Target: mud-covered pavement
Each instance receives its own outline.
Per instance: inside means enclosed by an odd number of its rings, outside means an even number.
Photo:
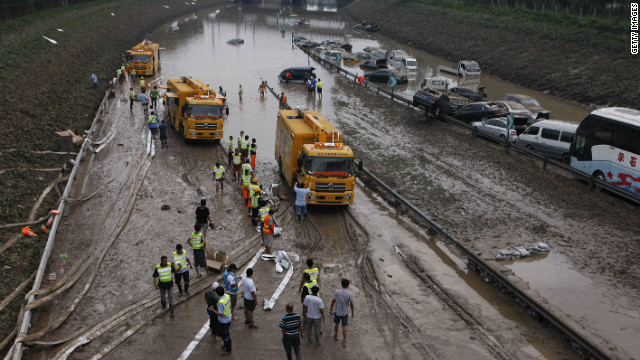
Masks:
[[[294,85],[278,86],[274,77],[284,66],[305,64],[308,60],[262,18],[249,10],[223,7],[219,13],[213,11],[177,21],[182,32],[171,33],[169,23],[154,34],[166,48],[161,76],[172,77],[187,73],[228,90],[231,114],[225,124],[225,138],[244,130],[258,139],[258,176],[263,184],[280,183],[273,157],[273,125],[278,103],[272,98],[257,100],[257,84],[262,77],[289,94],[290,104],[318,108],[348,136],[348,141],[371,170],[437,220],[450,233],[489,260],[499,248],[542,240],[552,245],[552,255],[538,261],[537,267],[546,268],[545,260],[559,261],[590,279],[601,291],[598,297],[552,303],[562,309],[574,307],[589,312],[593,303],[605,303],[629,321],[616,329],[623,341],[618,348],[609,336],[598,339],[613,349],[617,358],[631,358],[633,347],[625,338],[638,323],[631,294],[637,293],[637,273],[632,261],[637,256],[637,226],[633,216],[621,217],[616,208],[632,213],[633,207],[605,193],[589,192],[584,185],[553,170],[542,172],[534,161],[517,154],[504,154],[498,146],[473,138],[464,131],[377,97],[320,68],[317,72],[325,83],[325,98],[319,102]],[[210,246],[227,251],[229,261],[245,265],[261,247],[241,204],[238,186],[228,183],[224,194],[216,196],[209,171],[217,159],[226,159],[218,146],[210,144],[183,144],[175,132],[170,132],[168,150],[148,145],[148,134],[139,104],[131,111],[119,97],[111,100],[94,140],[111,139],[104,149],[84,160],[71,197],[75,199],[63,221],[47,273],[57,271],[60,288],[78,276],[77,283],[50,304],[36,311],[30,333],[47,332],[39,341],[60,346],[33,346],[25,354],[26,358],[47,359],[67,351],[73,359],[93,356],[178,358],[206,321],[202,294],[218,276],[193,281],[192,298],[180,298],[175,319],[162,312],[150,278],[154,266],[192,231],[193,211],[202,197],[208,199],[217,229],[209,232]],[[548,327],[529,318],[523,310],[468,269],[463,260],[437,239],[431,238],[360,182],[355,203],[350,209],[313,208],[309,223],[294,224],[290,193],[283,191],[276,219],[286,228],[275,247],[321,262],[322,296],[327,307],[341,277],[351,278],[356,301],[356,316],[351,321],[348,346],[343,348],[331,339],[329,315],[320,349],[302,347],[305,358],[327,359],[462,358],[576,358],[576,354]],[[293,302],[301,311],[297,291],[302,264],[294,263],[295,274],[271,312],[256,311],[257,330],[246,329],[241,321],[233,323],[234,358],[283,356],[277,325],[286,302]],[[259,260],[255,267],[260,299],[269,298],[284,276],[274,272],[273,264]],[[569,314],[597,338],[599,329],[613,324],[618,319],[604,319],[601,325],[584,314]],[[193,350],[192,358],[209,358],[219,352],[208,333]],[[322,15],[315,19],[319,27],[338,28],[347,24],[333,15]],[[553,294],[574,294],[570,286],[557,288],[550,277],[544,283]],[[223,42],[237,35],[248,40],[243,47],[232,48]],[[187,57],[198,49],[211,57]],[[237,83],[245,88],[242,102],[237,95]],[[264,57],[256,67],[251,54]],[[329,31],[318,36],[336,36]],[[159,209],[167,203],[171,210]]]

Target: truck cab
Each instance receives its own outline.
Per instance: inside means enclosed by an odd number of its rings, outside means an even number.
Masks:
[[[220,96],[212,89],[200,81],[189,77],[182,77],[178,79],[169,79],[167,85],[167,113],[173,128],[176,129],[181,136],[185,141],[194,140],[211,140],[218,141],[224,136],[223,131],[223,126],[224,116],[228,114],[228,109],[224,105],[225,98]]]
[[[354,156],[350,147],[343,143],[342,134],[325,118],[318,111],[304,111],[300,109],[294,110],[280,110],[277,119],[276,134],[275,157],[287,184],[292,188],[296,182],[301,182],[311,189],[307,199],[307,204],[332,205],[352,205],[355,182]]]
[[[130,50],[127,51],[127,56],[133,67],[136,71],[137,75],[142,76],[150,76],[157,72],[159,68],[160,54],[161,47],[157,44],[145,39]]]

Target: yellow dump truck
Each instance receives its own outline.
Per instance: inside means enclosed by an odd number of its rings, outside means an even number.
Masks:
[[[166,98],[167,114],[173,128],[177,130],[185,142],[192,140],[215,140],[219,141],[223,136],[223,126],[224,114],[228,115],[228,109],[224,105],[225,98],[217,95],[216,92],[207,85],[198,80],[183,76],[179,78],[168,79]]]
[[[130,50],[127,51],[128,55],[128,59],[131,63],[132,67],[136,70],[136,76],[150,76],[157,72],[159,68],[160,54],[161,47],[157,44],[145,39],[145,40],[135,46]]]
[[[276,132],[275,155],[279,168],[290,187],[293,187],[296,181],[305,183],[311,190],[307,198],[307,204],[332,205],[349,205],[353,203],[354,197],[355,171],[354,156],[350,147],[342,143],[343,139],[342,134],[324,117],[318,111],[306,111],[298,110],[282,110],[278,112]]]

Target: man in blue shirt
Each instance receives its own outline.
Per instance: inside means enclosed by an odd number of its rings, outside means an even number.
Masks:
[[[160,125],[159,126],[160,139],[162,146],[162,148],[168,147],[167,140],[167,130],[168,126],[166,124],[164,120],[162,120]]]
[[[146,115],[146,113],[148,109],[149,102],[149,98],[146,95],[144,91],[143,91],[139,97],[140,100],[144,111]]]
[[[307,206],[306,199],[307,195],[310,191],[310,188],[305,188],[303,183],[296,183],[294,190],[296,194],[295,206],[298,219],[295,221],[299,223],[302,219],[302,213],[304,213],[304,219],[307,220]]]

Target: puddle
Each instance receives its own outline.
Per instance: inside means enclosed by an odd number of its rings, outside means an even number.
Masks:
[[[605,291],[599,284],[587,278],[572,268],[564,256],[552,250],[546,257],[534,256],[504,263],[519,277],[529,283],[530,287],[536,290],[551,303],[573,318],[580,321],[590,332],[608,340],[617,345],[628,354],[640,354],[640,344],[637,337],[640,332],[640,314],[638,310],[631,307],[622,296]]]

